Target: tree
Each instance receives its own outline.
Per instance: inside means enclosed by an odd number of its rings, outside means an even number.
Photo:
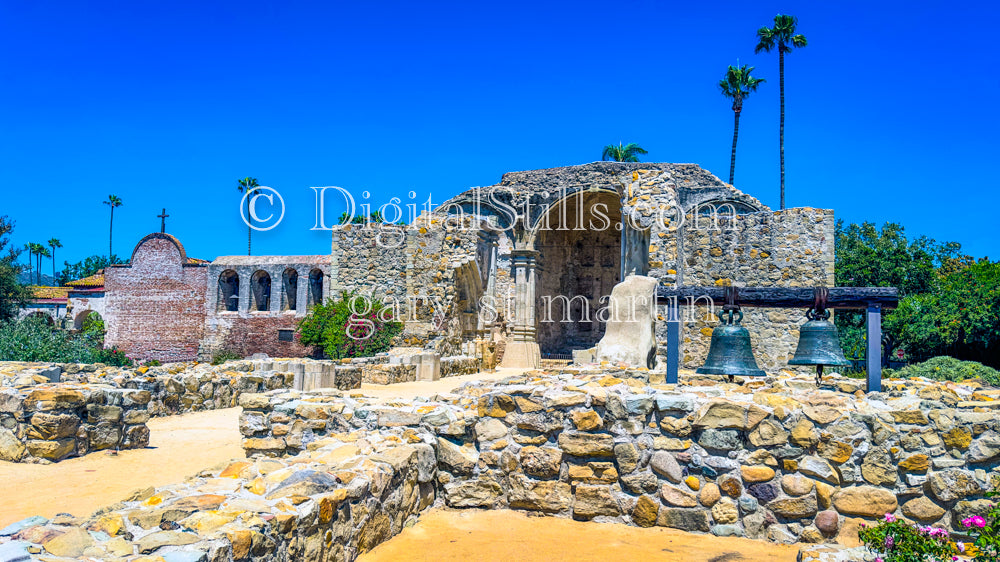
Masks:
[[[610,160],[620,162],[639,162],[638,155],[646,155],[648,152],[635,143],[629,143],[625,146],[620,142],[618,146],[610,145],[605,146],[602,152],[602,161],[606,161]]]
[[[36,285],[41,285],[41,275],[40,270],[42,257],[48,257],[50,254],[43,244],[31,242],[26,245],[26,248],[29,252],[29,263],[33,263],[32,268],[34,268],[36,276]]]
[[[64,261],[64,268],[59,274],[57,282],[60,286],[74,280],[84,278],[96,274],[110,265],[124,263],[117,255],[109,257],[100,255],[93,255],[73,264]]]
[[[53,282],[58,286],[56,279],[56,274],[55,265],[56,261],[55,256],[55,249],[63,247],[60,240],[55,238],[51,238],[53,239],[49,239],[48,244],[51,249],[52,264],[53,272]]]
[[[26,304],[31,295],[30,290],[18,281],[18,274],[22,272],[23,266],[17,262],[22,250],[10,245],[10,235],[14,227],[14,221],[9,220],[7,216],[0,216],[0,322],[6,321],[16,318],[19,309]]]
[[[403,324],[397,321],[384,319],[391,316],[391,310],[381,302],[374,302],[353,292],[342,291],[339,299],[330,298],[326,302],[315,304],[297,326],[301,345],[313,346],[331,358],[369,357],[387,350],[391,348],[393,339],[402,332]]]
[[[730,65],[723,80],[719,82],[720,89],[725,97],[732,100],[732,109],[734,113],[734,130],[731,155],[731,161],[729,179],[730,184],[734,184],[734,175],[739,125],[739,121],[744,99],[757,90],[758,86],[766,81],[764,79],[752,77],[751,74],[754,68],[745,65],[736,67]]]
[[[35,244],[36,249],[35,254],[37,257],[37,270],[36,284],[41,286],[41,273],[42,257],[52,257],[49,251],[43,244]]]
[[[770,28],[764,26],[757,30],[758,43],[755,49],[755,53],[770,52],[777,47],[779,58],[780,121],[779,132],[780,172],[780,208],[785,210],[785,178],[784,145],[785,102],[784,85],[784,56],[795,48],[805,47],[807,43],[805,36],[800,34],[795,34],[797,23],[797,17],[779,14],[774,17],[774,27]]]
[[[116,195],[113,194],[108,196],[108,200],[104,201],[103,203],[110,206],[111,211],[109,229],[109,255],[113,255],[112,235],[113,233],[113,219],[114,209],[123,205],[122,200]]]
[[[251,255],[251,237],[252,229],[251,224],[252,218],[250,215],[250,203],[254,195],[252,195],[255,189],[259,187],[257,179],[249,176],[238,180],[237,188],[240,193],[245,193],[246,204],[247,204],[246,220],[248,227],[248,255]]]

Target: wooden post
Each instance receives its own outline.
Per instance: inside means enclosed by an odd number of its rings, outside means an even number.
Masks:
[[[667,307],[667,354],[666,377],[665,382],[668,384],[677,384],[678,382],[680,351],[681,338],[680,334],[681,330],[680,316],[677,298],[673,298]]]
[[[881,392],[881,305],[873,304],[868,306],[866,316],[867,358],[867,375],[866,392]]]

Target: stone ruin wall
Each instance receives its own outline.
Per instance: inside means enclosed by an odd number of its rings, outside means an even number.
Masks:
[[[330,387],[346,390],[361,387],[362,365],[310,360],[279,360],[275,361],[238,361],[216,366],[200,363],[175,363],[168,366],[128,368],[97,368],[93,365],[1,362],[0,370],[0,459],[12,462],[54,462],[100,450],[142,448],[148,445],[149,431],[145,423],[152,417],[175,415],[191,412],[235,407],[242,393],[259,393],[282,388],[293,388],[297,376],[318,366],[329,373],[325,381]]]
[[[184,361],[197,359],[199,344],[204,333],[206,315],[205,304],[207,284],[206,268],[204,264],[189,264],[182,245],[172,235],[156,233],[147,236],[137,244],[128,265],[112,266],[105,269],[106,328],[105,344],[110,347],[116,346],[132,358],[166,361]]]
[[[353,560],[398,533],[429,506],[507,508],[588,521],[664,527],[788,543],[828,543],[855,539],[859,524],[892,512],[903,519],[947,528],[961,541],[960,520],[988,509],[983,494],[1000,463],[1000,428],[996,414],[997,390],[922,380],[886,381],[884,393],[862,394],[862,381],[833,376],[818,391],[810,377],[770,376],[742,387],[691,376],[678,385],[648,384],[649,371],[566,371],[560,374],[536,372],[495,382],[474,383],[434,400],[382,404],[332,389],[305,393],[281,389],[240,395],[242,444],[251,457],[202,472],[182,483],[141,490],[89,517],[30,518],[0,531],[0,542],[14,549],[38,548],[52,556],[106,558],[142,555],[212,562],[283,560]]]
[[[483,279],[476,258],[491,243],[480,235],[480,230],[471,218],[461,224],[438,217],[421,215],[416,224],[407,226],[383,225],[349,225],[334,231],[331,258],[331,294],[338,295],[342,291],[353,291],[373,299],[396,300],[402,317],[407,317],[402,338],[404,345],[430,347],[445,356],[460,355],[463,336],[476,328],[478,299],[483,289]]]
[[[658,278],[665,286],[776,286],[795,287],[834,286],[834,218],[832,210],[796,208],[772,212],[755,199],[722,182],[712,174],[695,165],[673,165],[663,169],[636,170],[619,182],[627,196],[623,214],[634,217],[646,230],[637,236],[646,236],[648,245],[648,275]],[[759,366],[769,370],[785,368],[797,345],[799,325],[805,321],[805,310],[747,308],[742,325],[748,328]],[[684,306],[680,312],[685,320],[682,327],[682,365],[689,368],[701,367],[707,354],[713,328],[719,321],[700,305],[695,312]],[[694,216],[700,206],[730,203],[741,209],[734,220],[731,208],[721,207],[717,218]],[[661,357],[666,351],[665,309],[661,306],[658,311],[657,334]],[[684,209],[683,221],[676,209]]]

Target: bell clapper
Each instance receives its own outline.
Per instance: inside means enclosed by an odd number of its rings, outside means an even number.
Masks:
[[[816,373],[816,381],[818,387],[822,384],[822,378],[824,365],[820,364],[821,365],[816,365],[817,372]]]

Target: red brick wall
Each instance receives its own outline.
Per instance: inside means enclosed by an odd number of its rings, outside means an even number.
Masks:
[[[298,333],[294,334],[294,342],[278,342],[278,329],[294,330],[299,319],[292,315],[262,316],[245,318],[236,317],[220,319],[220,323],[229,324],[224,338],[223,349],[234,351],[246,357],[256,353],[265,353],[272,357],[305,357],[311,355],[313,348],[300,345]]]
[[[107,268],[105,275],[107,333],[105,343],[122,349],[131,357],[138,360],[155,359],[162,361],[196,360],[205,325],[206,311],[207,267],[186,265],[187,257],[180,243],[173,236],[156,233],[147,236],[135,247],[129,266]]]

